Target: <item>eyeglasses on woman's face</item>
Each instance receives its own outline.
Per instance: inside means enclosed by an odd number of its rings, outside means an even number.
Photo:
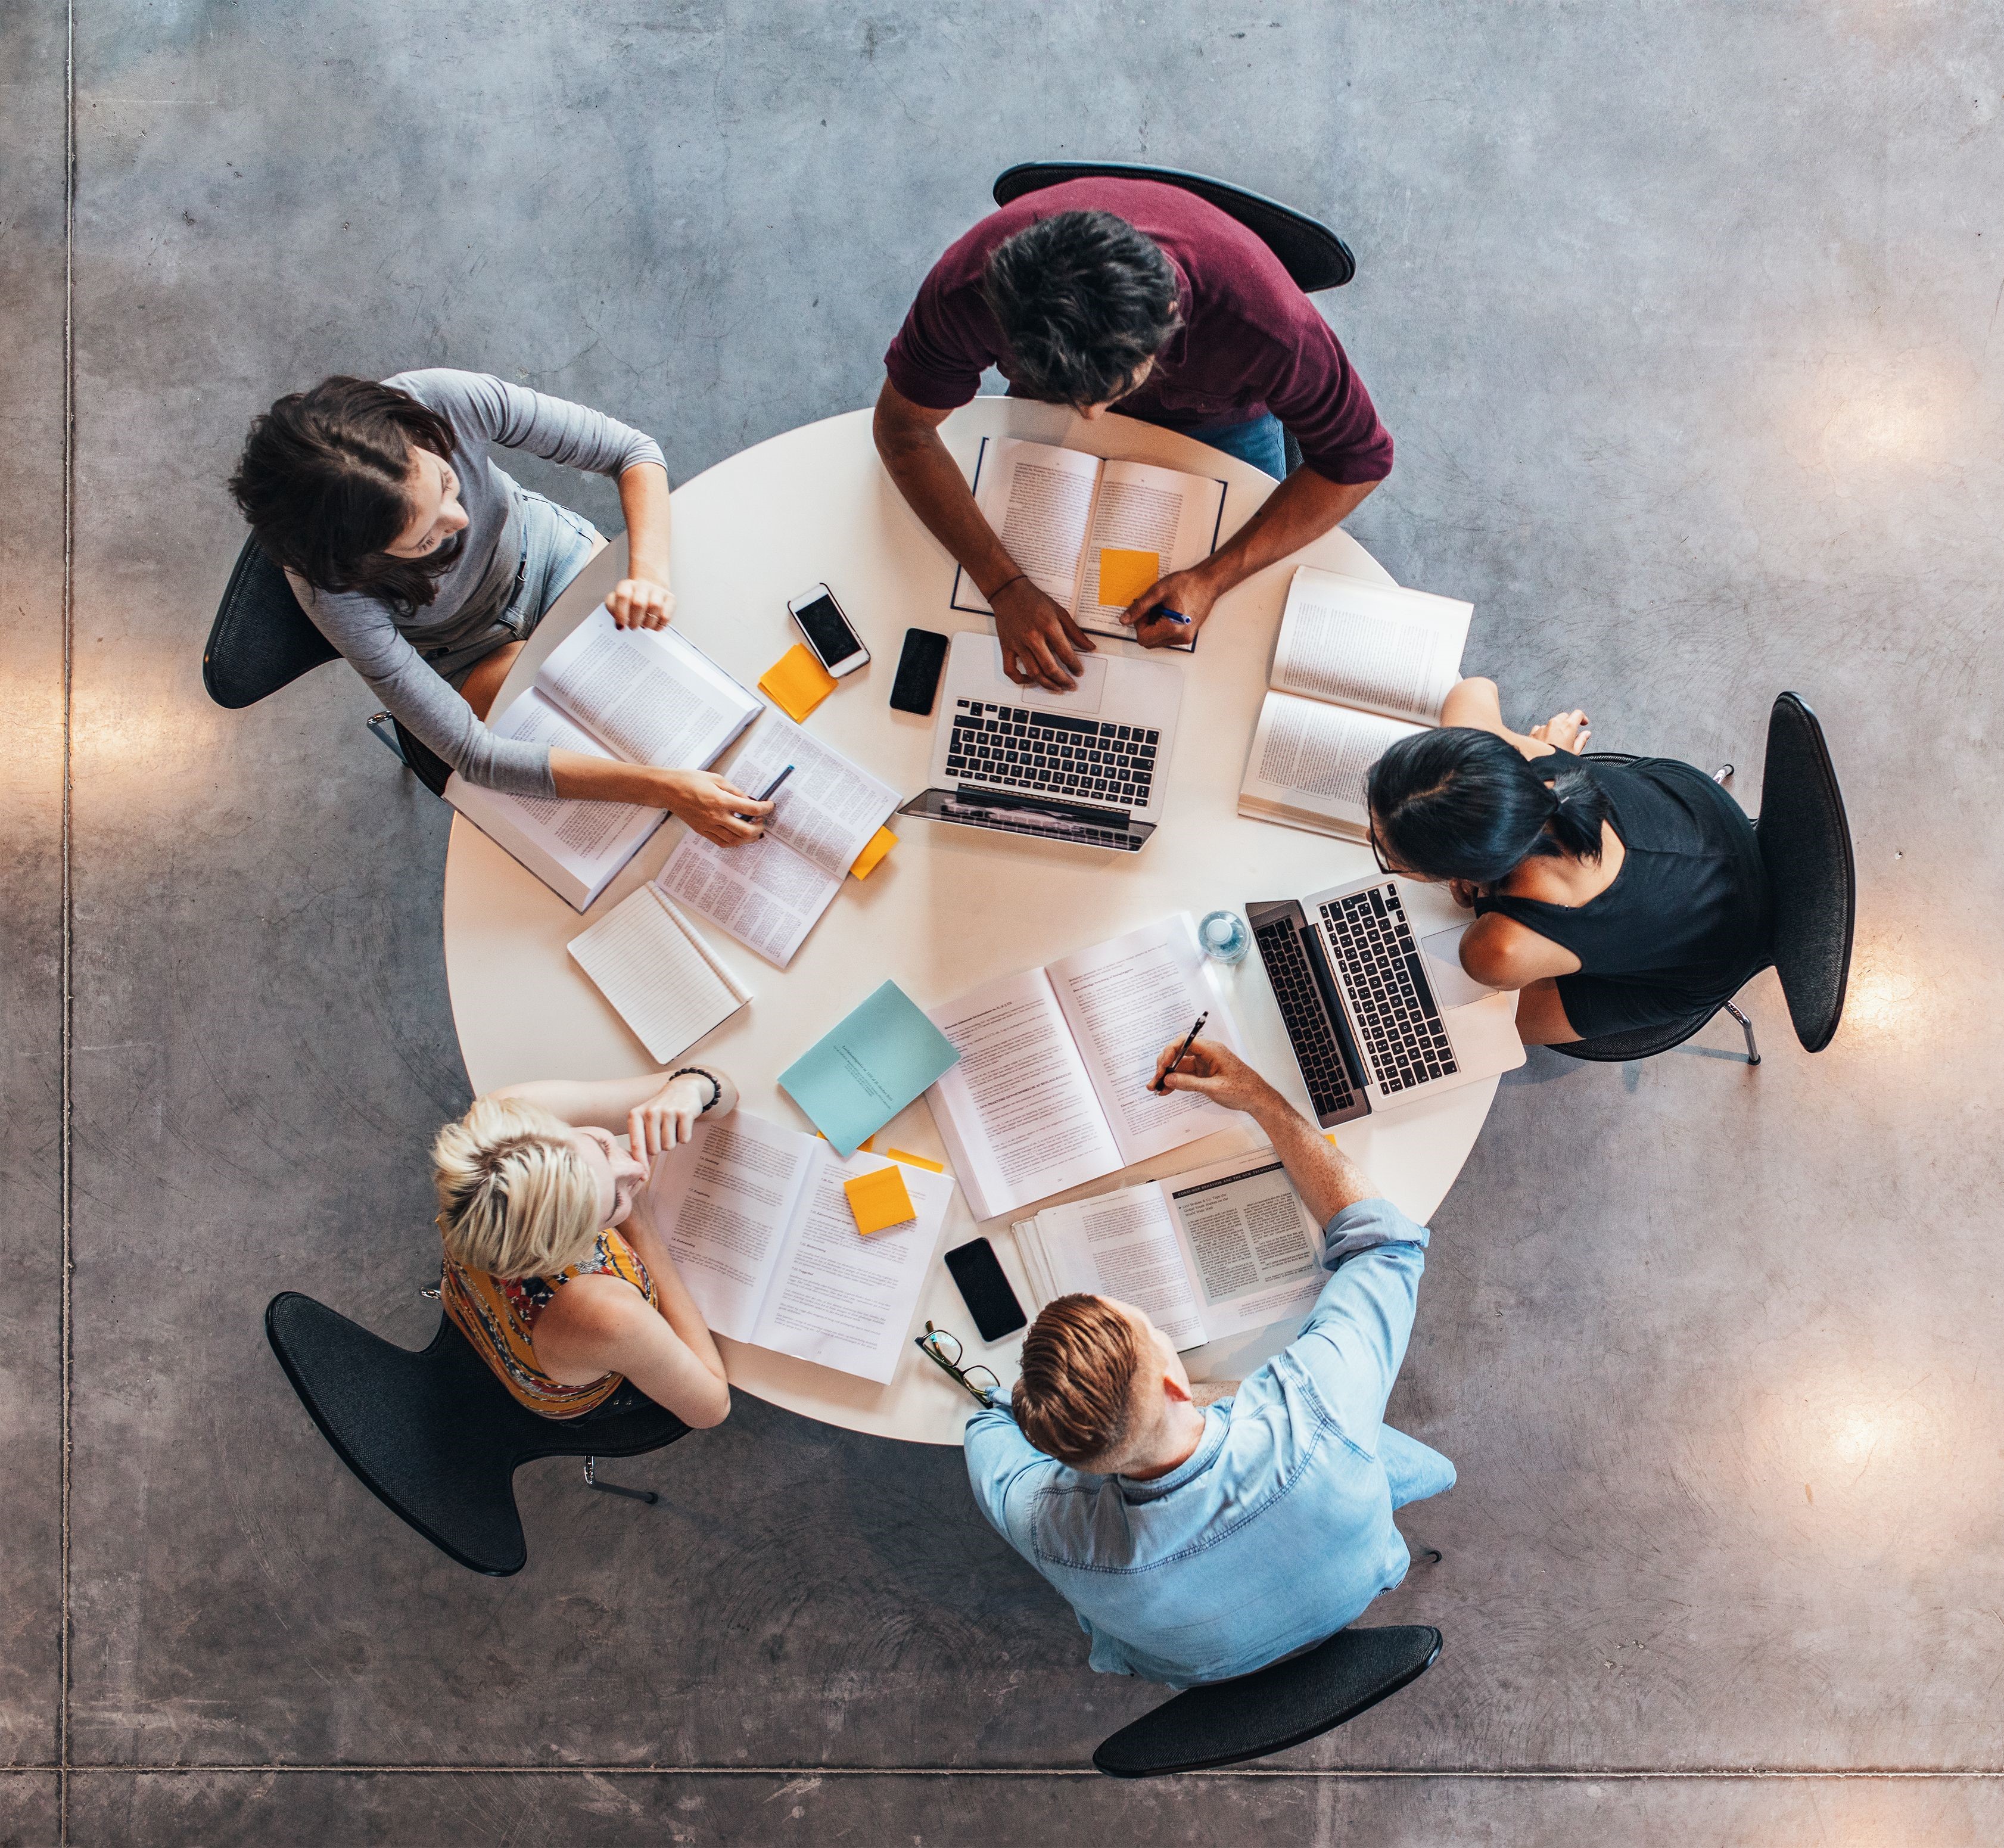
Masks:
[[[924,1334],[915,1338],[915,1345],[982,1405],[989,1405],[1001,1389],[999,1378],[986,1366],[979,1365],[963,1369],[959,1364],[964,1350],[959,1338],[927,1320]]]

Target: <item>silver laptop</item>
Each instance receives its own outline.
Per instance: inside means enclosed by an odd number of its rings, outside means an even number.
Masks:
[[[1076,689],[1063,693],[1019,686],[1003,672],[1000,645],[991,635],[966,631],[951,640],[927,789],[899,812],[955,824],[1062,840],[1113,851],[1139,851],[1157,826],[1180,703],[1182,670],[1168,662],[1122,657],[1106,651],[1084,655]]]
[[[1525,1052],[1515,1029],[1515,994],[1484,989],[1460,968],[1458,940],[1470,920],[1442,891],[1379,874],[1298,899],[1249,903],[1248,918],[1316,1114],[1324,1127],[1513,1069],[1524,1062]]]

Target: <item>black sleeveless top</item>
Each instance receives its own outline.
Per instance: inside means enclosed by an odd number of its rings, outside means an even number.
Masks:
[[[1623,865],[1611,885],[1583,906],[1566,906],[1501,893],[1476,899],[1477,914],[1498,912],[1576,954],[1582,966],[1578,975],[1559,978],[1562,990],[1589,998],[1582,977],[1604,980],[1610,1001],[1616,987],[1644,1012],[1673,1019],[1729,998],[1767,961],[1771,920],[1768,887],[1752,823],[1732,795],[1701,770],[1676,759],[1646,759],[1621,763],[1556,754],[1531,761],[1546,781],[1562,770],[1581,769],[1606,793],[1612,826],[1627,850]],[[1590,1028],[1575,1018],[1575,1027],[1585,1033],[1612,1029],[1602,1017]]]

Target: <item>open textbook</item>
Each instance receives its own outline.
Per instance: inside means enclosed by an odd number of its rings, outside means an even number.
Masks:
[[[1241,789],[1240,814],[1360,840],[1368,836],[1369,820],[1365,781],[1370,767],[1394,741],[1438,723],[1442,702],[1458,679],[1473,609],[1470,603],[1302,566],[1293,573],[1271,670]]]
[[[489,723],[496,735],[660,769],[695,769],[707,766],[750,724],[762,703],[674,629],[621,629],[601,605],[544,660],[531,687]],[[469,784],[455,773],[443,792],[455,808],[573,906],[585,910],[660,824],[666,811],[618,803],[513,795]]]
[[[667,1064],[750,1001],[751,992],[738,982],[674,904],[652,882],[633,892],[568,944],[569,952],[660,1064]]]
[[[771,784],[790,763],[794,769],[778,793],[762,838],[728,848],[720,848],[691,829],[674,850],[656,882],[664,895],[710,919],[771,963],[786,968],[860,855],[899,801],[897,791],[775,711],[769,714],[730,770],[734,787],[755,794]]]
[[[1103,460],[1084,453],[1021,439],[983,437],[972,488],[979,510],[1020,569],[1088,632],[1117,636],[1133,634],[1118,619],[1154,577],[1191,567],[1210,555],[1217,542],[1225,493],[1224,482],[1132,461]],[[1114,585],[1102,601],[1100,559],[1104,550],[1154,555],[1158,567],[1129,585]],[[973,580],[962,570],[956,575],[951,607],[972,613],[993,613]]]
[[[1246,1131],[1243,1118],[1189,1092],[1154,1092],[1149,1089],[1162,1047],[1186,1034],[1200,1012],[1210,1013],[1205,1035],[1239,1048],[1235,1022],[1187,914],[1180,913],[1043,966],[1000,979],[927,1012],[962,1057],[928,1092],[934,1119],[976,1219],[990,1219],[1224,1129]]]
[[[899,1362],[952,1193],[951,1176],[899,1163],[916,1215],[912,1222],[866,1236],[859,1233],[843,1183],[892,1163],[863,1151],[844,1160],[824,1140],[740,1111],[699,1122],[694,1138],[657,1157],[637,1209],[648,1213],[708,1325],[718,1334],[880,1382],[888,1382]]]
[[[1075,1292],[1112,1296],[1140,1306],[1181,1351],[1307,1313],[1328,1278],[1320,1264],[1321,1234],[1276,1155],[1263,1148],[1169,1178],[1052,1208],[1012,1227],[1037,1311],[1055,1296]]]

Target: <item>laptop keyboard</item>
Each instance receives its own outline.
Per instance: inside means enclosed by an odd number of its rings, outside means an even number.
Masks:
[[[1351,1109],[1356,1096],[1324,1012],[1298,928],[1291,918],[1283,917],[1258,929],[1255,938],[1316,1113],[1319,1117]]]
[[[1020,789],[1059,798],[1134,809],[1149,804],[1161,734],[1156,730],[1074,717],[1063,714],[962,699],[956,700],[946,774],[991,787]]]
[[[1457,1071],[1457,1065],[1396,889],[1380,885],[1321,906],[1326,938],[1339,967],[1356,1029],[1380,1089],[1389,1095]]]

